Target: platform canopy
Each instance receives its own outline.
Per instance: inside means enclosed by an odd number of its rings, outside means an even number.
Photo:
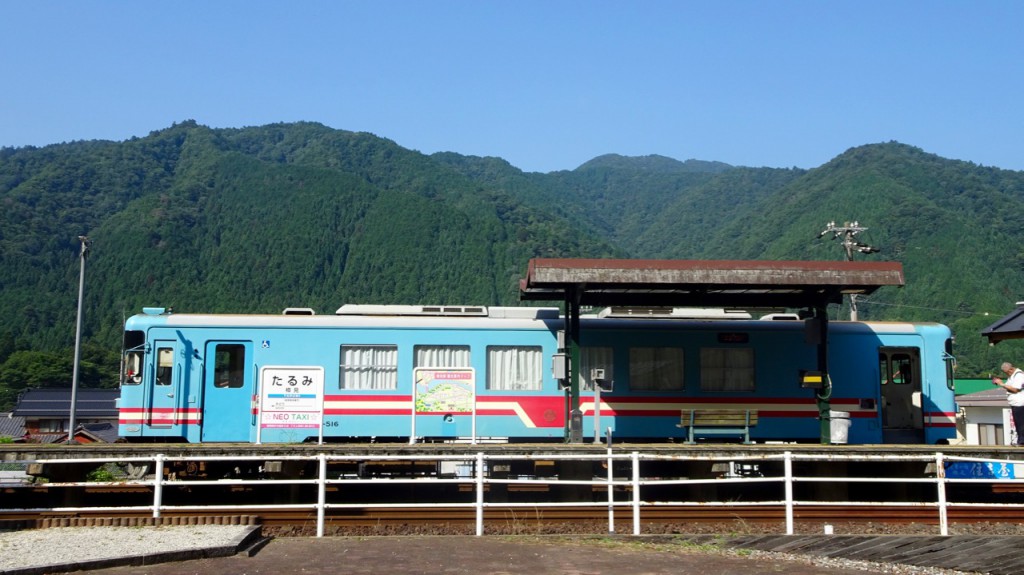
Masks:
[[[635,306],[716,307],[746,309],[769,308],[823,308],[832,303],[841,303],[845,294],[869,295],[884,286],[904,286],[903,265],[895,262],[678,260],[582,259],[538,258],[530,260],[526,278],[520,280],[520,300],[569,301],[582,306]]]
[[[990,344],[995,344],[1004,340],[1024,338],[1024,302],[1018,302],[1016,307],[1013,311],[989,326],[982,330],[981,335],[988,338]]]

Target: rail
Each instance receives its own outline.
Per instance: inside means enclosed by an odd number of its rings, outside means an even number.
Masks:
[[[788,452],[766,454],[700,455],[688,454],[672,455],[609,451],[605,454],[540,453],[528,455],[490,455],[482,453],[459,455],[339,455],[327,454],[283,456],[171,456],[162,455],[120,458],[38,459],[3,462],[9,470],[12,466],[86,464],[100,466],[109,463],[129,464],[147,469],[145,477],[113,481],[61,482],[16,485],[6,481],[3,486],[7,491],[42,487],[49,489],[73,488],[132,487],[152,490],[152,503],[144,505],[0,508],[0,516],[29,513],[150,512],[155,519],[165,513],[255,510],[306,510],[316,513],[316,536],[323,537],[327,511],[376,508],[474,508],[476,536],[484,535],[485,510],[492,508],[592,508],[607,504],[609,533],[615,532],[616,515],[628,514],[632,521],[632,534],[641,535],[644,509],[663,506],[687,507],[734,506],[777,506],[785,509],[785,534],[794,534],[796,509],[820,506],[901,506],[934,508],[941,536],[949,535],[949,509],[976,506],[1024,509],[1024,503],[953,502],[947,499],[947,487],[954,484],[976,484],[1024,489],[1024,478],[1015,478],[1014,467],[1022,465],[1019,461],[950,456],[940,453],[921,455],[803,454]],[[165,501],[165,489],[201,486],[252,486],[316,486],[316,501],[203,505],[169,504]],[[470,501],[441,503],[328,502],[328,488],[354,484],[419,485],[453,484],[474,494]],[[164,474],[168,463],[211,462],[215,461],[235,463],[298,462],[316,466],[316,477],[276,479],[180,479]],[[935,498],[929,501],[839,501],[795,497],[795,486],[828,483],[934,484]],[[735,482],[746,486],[758,484],[781,484],[782,499],[742,500],[674,500],[641,498],[645,488],[660,486],[728,485]],[[607,490],[607,501],[487,501],[487,490],[498,485],[542,486],[587,486]],[[586,478],[502,477],[486,472],[496,465],[519,461],[591,462],[607,469],[606,475]],[[851,473],[828,475],[797,475],[793,466],[799,462],[862,463],[921,463],[926,471],[919,477],[874,477]],[[350,474],[329,477],[329,463],[354,461],[377,464],[430,462],[456,470],[452,473],[407,477],[361,477]],[[699,461],[724,465],[727,471],[713,478],[663,477],[641,477],[641,466],[646,463]],[[760,467],[772,461],[782,472],[775,475],[744,474],[742,469]],[[960,469],[953,477],[946,471]]]

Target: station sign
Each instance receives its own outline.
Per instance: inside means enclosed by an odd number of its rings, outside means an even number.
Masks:
[[[320,428],[322,424],[324,385],[324,369],[319,366],[267,366],[260,369],[260,427],[265,429],[270,428]]]
[[[954,479],[1009,479],[1024,478],[1024,465],[1003,461],[959,461],[947,463],[945,471],[946,478]]]

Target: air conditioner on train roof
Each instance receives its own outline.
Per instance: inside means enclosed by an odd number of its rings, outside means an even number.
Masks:
[[[682,308],[660,307],[620,307],[614,306],[600,310],[597,315],[602,318],[655,318],[678,319],[752,319],[751,314],[744,310],[738,310],[719,308]]]
[[[336,310],[335,315],[397,316],[488,316],[487,306],[437,306],[403,305],[347,304],[346,304]]]
[[[758,319],[768,321],[795,321],[801,319],[799,314],[793,313],[771,313],[762,316]]]

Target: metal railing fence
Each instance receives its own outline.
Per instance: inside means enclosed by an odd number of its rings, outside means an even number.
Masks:
[[[317,537],[323,536],[329,509],[456,508],[474,509],[476,536],[484,535],[485,511],[491,508],[592,508],[603,503],[592,501],[488,501],[485,494],[494,486],[535,486],[548,489],[561,486],[587,486],[607,491],[608,533],[615,532],[616,518],[628,513],[634,535],[641,535],[644,509],[657,507],[780,506],[785,509],[785,534],[794,534],[796,509],[820,506],[902,506],[934,508],[941,536],[949,535],[949,508],[981,506],[1024,509],[1024,503],[954,502],[947,500],[947,487],[952,484],[1018,484],[1024,492],[1024,478],[1018,479],[1012,469],[1024,462],[952,456],[940,452],[924,455],[804,454],[790,452],[720,456],[687,454],[673,455],[609,451],[605,454],[540,453],[528,455],[485,454],[445,455],[343,455],[325,454],[285,456],[168,456],[161,454],[145,457],[114,458],[42,459],[7,461],[8,465],[126,464],[150,466],[145,477],[113,481],[55,482],[42,484],[48,489],[129,486],[152,489],[152,502],[145,505],[39,507],[17,507],[0,504],[0,516],[20,513],[41,512],[68,514],[86,512],[150,512],[155,519],[166,513],[223,511],[286,510],[315,512]],[[254,486],[315,486],[316,499],[281,503],[197,504],[167,504],[165,489],[205,486]],[[305,478],[205,479],[180,479],[164,474],[168,463],[211,462],[215,461],[234,463],[297,462],[316,465],[316,477]],[[328,502],[327,492],[333,486],[376,484],[391,485],[456,485],[474,495],[463,502]],[[803,484],[864,483],[935,484],[933,501],[870,501],[797,499],[794,487]],[[657,486],[737,485],[780,484],[783,498],[755,500],[674,500],[641,498],[646,488]],[[919,477],[874,477],[855,474],[802,476],[794,473],[795,462],[891,463],[922,463],[922,469],[933,469]],[[486,472],[495,465],[518,461],[593,462],[607,469],[606,475],[575,479],[532,476],[502,477]],[[413,477],[340,475],[329,477],[330,462],[355,462],[378,464],[428,462],[455,468],[456,472]],[[693,462],[698,460],[726,465],[730,471],[719,476],[707,478],[669,477],[641,477],[642,464],[657,462]],[[946,469],[953,464],[967,465],[968,469],[1004,469],[1003,476],[980,472],[977,477],[947,477]],[[770,462],[781,465],[781,474],[751,476],[731,472],[738,467],[758,467]],[[38,489],[39,484],[7,484],[3,485],[10,495],[20,489]],[[616,497],[617,491],[629,497]]]

